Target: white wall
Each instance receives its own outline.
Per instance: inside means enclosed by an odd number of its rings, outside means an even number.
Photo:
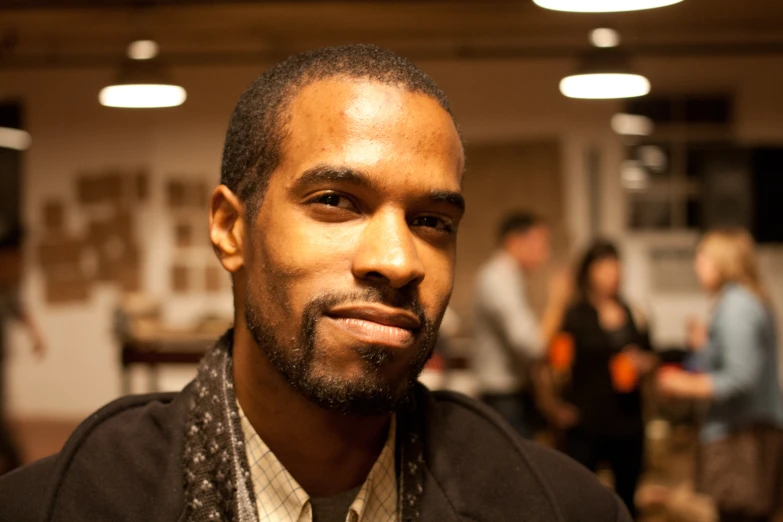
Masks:
[[[172,255],[170,233],[163,208],[161,184],[168,174],[186,173],[214,182],[218,176],[222,140],[232,107],[244,87],[263,69],[259,67],[179,68],[173,74],[187,87],[189,99],[181,108],[143,111],[104,108],[97,104],[97,91],[112,78],[113,70],[0,71],[0,82],[6,95],[19,97],[25,102],[27,127],[33,136],[33,146],[25,156],[25,218],[32,232],[38,228],[40,203],[48,197],[69,194],[79,171],[112,167],[148,166],[158,190],[149,205],[140,215],[140,239],[145,242],[144,289],[169,299],[166,314],[173,322],[187,323],[209,306],[230,311],[229,295],[217,301],[204,298],[171,298],[168,289],[168,264]],[[553,137],[562,143],[567,218],[574,241],[582,245],[588,236],[589,208],[585,191],[584,152],[588,145],[598,145],[605,154],[603,232],[625,240],[623,199],[616,167],[621,153],[620,145],[607,128],[609,116],[620,106],[615,102],[574,101],[563,98],[556,89],[559,79],[570,70],[570,61],[522,61],[452,62],[421,63],[447,91],[468,142]],[[27,352],[27,342],[19,328],[12,332],[15,350],[8,366],[10,409],[18,416],[82,417],[119,394],[119,356],[110,331],[110,316],[116,296],[109,288],[97,292],[86,306],[52,307],[44,304],[40,270],[32,264],[25,279],[24,296],[46,336],[50,351],[46,359],[38,363]],[[783,141],[783,131],[777,123],[783,119],[783,79],[772,80],[765,72],[783,66],[783,58],[744,60],[699,58],[638,61],[639,68],[649,75],[656,89],[731,90],[738,95],[738,127],[741,138]],[[629,293],[644,297],[644,240],[629,238]],[[674,313],[658,314],[662,338],[674,339],[680,330]],[[167,387],[177,387],[192,374],[192,370],[167,374]],[[671,304],[662,297],[650,303],[651,308],[672,312]],[[775,253],[764,263],[775,273]],[[690,310],[691,303],[678,303]],[[775,288],[783,288],[780,277]]]
[[[75,180],[80,173],[110,168],[131,169],[147,166],[150,176],[150,200],[135,212],[137,238],[142,244],[143,288],[165,302],[164,316],[171,325],[185,325],[207,311],[231,313],[231,294],[174,296],[170,290],[170,267],[174,253],[171,217],[165,210],[164,187],[167,177],[187,175],[216,182],[225,124],[234,102],[247,79],[234,72],[235,81],[227,83],[209,81],[212,75],[223,77],[222,70],[198,71],[186,81],[192,97],[184,107],[165,110],[141,111],[102,108],[97,102],[98,89],[111,78],[113,71],[66,71],[3,73],[4,93],[20,96],[25,101],[26,124],[34,139],[24,163],[24,217],[35,244],[35,232],[41,229],[41,203],[50,198],[75,199]],[[86,305],[53,306],[45,304],[42,273],[34,263],[29,263],[24,288],[25,301],[43,333],[49,350],[45,360],[38,362],[27,352],[28,340],[21,327],[12,329],[13,356],[8,366],[10,410],[20,416],[81,417],[120,394],[119,352],[112,334],[112,314],[119,295],[112,287],[99,287]],[[164,372],[162,387],[177,388],[193,376],[193,368]],[[68,231],[78,233],[84,226],[77,213],[66,213]],[[210,248],[204,248],[195,257],[214,258]],[[143,375],[135,375],[134,384],[144,385]],[[27,258],[34,262],[35,252],[30,249]],[[206,235],[206,214],[201,232]]]

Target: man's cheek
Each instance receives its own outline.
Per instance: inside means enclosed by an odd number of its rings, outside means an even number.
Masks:
[[[331,282],[335,284],[344,284],[345,277],[352,273],[353,252],[351,238],[347,237],[341,240],[326,239],[319,236],[311,238],[308,244],[308,249],[297,258],[298,271],[299,275],[317,285],[322,284],[327,286]]]
[[[285,244],[280,243],[279,247],[285,249],[285,252],[299,264],[305,265],[307,264],[318,265],[320,260],[333,259],[339,256],[348,255],[356,241],[359,228],[354,223],[314,223],[309,220],[299,220],[292,223],[283,235],[285,239]]]
[[[454,280],[454,271],[455,265],[452,256],[440,255],[432,258],[428,264],[428,268],[424,280],[423,288],[431,297],[434,301],[439,302],[448,301],[452,292]]]

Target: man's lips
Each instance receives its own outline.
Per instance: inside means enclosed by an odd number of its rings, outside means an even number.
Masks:
[[[414,331],[421,328],[421,322],[415,315],[407,311],[379,305],[355,305],[353,306],[340,306],[330,309],[326,315],[336,318],[353,319],[358,319],[376,323],[382,325]]]
[[[343,329],[368,342],[395,345],[408,345],[413,339],[414,335],[421,327],[421,321],[413,314],[406,311],[378,305],[365,305],[361,306],[341,306],[330,310],[325,314]]]

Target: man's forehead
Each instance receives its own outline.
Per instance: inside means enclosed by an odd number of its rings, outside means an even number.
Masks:
[[[363,107],[373,109],[370,113],[376,113],[377,109],[387,105],[398,108],[404,105],[406,96],[417,94],[430,98],[423,94],[414,93],[402,86],[365,78],[358,78],[341,75],[337,75],[309,82],[300,88],[293,97],[291,103],[292,107],[304,108],[314,103],[325,113],[331,113],[335,108],[358,104],[357,108]],[[320,103],[326,99],[330,102],[324,105]],[[366,103],[374,100],[376,104]]]
[[[339,76],[313,82],[303,87],[292,99],[289,108],[289,122],[293,125],[300,123],[314,124],[371,126],[376,127],[402,121],[410,121],[407,131],[411,134],[427,134],[435,131],[459,137],[450,114],[432,97],[424,93],[407,89],[403,86],[384,83],[367,79]],[[419,129],[414,125],[422,125]]]
[[[450,114],[433,98],[425,94],[408,90],[403,87],[364,79],[335,77],[307,84],[290,102],[282,158],[297,161],[335,152],[343,153],[346,163],[355,161],[371,166],[374,161],[393,159],[403,162],[405,156],[425,156],[434,161],[447,161],[453,163],[461,178],[463,152],[460,139]]]

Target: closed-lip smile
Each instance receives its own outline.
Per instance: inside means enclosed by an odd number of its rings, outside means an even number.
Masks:
[[[413,314],[409,312],[384,306],[374,305],[356,305],[354,306],[342,306],[334,308],[328,311],[327,315],[336,318],[351,318],[364,320],[374,322],[382,325],[395,327],[413,331],[420,329],[421,325],[420,320]]]
[[[368,342],[395,345],[408,345],[413,339],[415,333],[421,329],[422,325],[418,317],[410,312],[381,305],[347,305],[333,308],[326,313],[327,317],[331,318],[343,329]]]

